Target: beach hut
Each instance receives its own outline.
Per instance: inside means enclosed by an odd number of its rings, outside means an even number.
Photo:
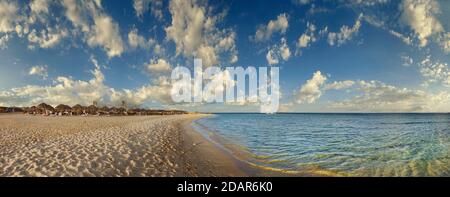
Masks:
[[[0,107],[0,113],[6,113],[7,111],[7,107]]]

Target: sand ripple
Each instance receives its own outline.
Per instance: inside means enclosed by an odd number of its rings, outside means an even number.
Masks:
[[[15,115],[1,115],[0,120],[0,176],[182,176],[182,164],[180,160],[181,147],[179,122],[192,115],[185,115],[148,117],[50,117]]]

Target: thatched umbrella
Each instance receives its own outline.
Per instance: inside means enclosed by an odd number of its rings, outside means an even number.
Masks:
[[[61,113],[62,114],[66,113],[70,113],[72,109],[70,106],[62,104],[61,104],[57,106],[56,105],[55,109],[57,113]]]
[[[37,107],[40,112],[43,113],[48,114],[46,115],[53,113],[55,110],[52,106],[45,103],[42,103],[37,106]]]
[[[98,110],[98,111],[101,115],[104,114],[109,114],[110,113],[110,109],[106,106],[103,107]]]
[[[97,113],[98,108],[94,105],[91,105],[87,107],[87,113],[91,115],[96,115]]]
[[[127,115],[136,115],[137,112],[133,109],[129,109],[125,112],[127,112]]]
[[[79,104],[77,104],[72,107],[72,112],[76,115],[80,115],[84,113],[85,107],[84,107]]]
[[[120,112],[118,112],[118,108],[114,107],[113,107],[109,109],[110,114],[115,115],[116,115]]]
[[[126,109],[124,107],[120,107],[116,110],[118,110],[118,114],[122,115],[126,115]]]
[[[31,114],[37,114],[38,112],[38,110],[36,106],[33,106],[29,108],[28,113]]]

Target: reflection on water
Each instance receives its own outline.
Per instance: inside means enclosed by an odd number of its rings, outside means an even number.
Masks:
[[[251,154],[250,162],[269,168],[275,168],[288,170],[305,171],[316,169],[324,169],[336,172],[340,172],[354,176],[450,176],[450,114],[279,114],[275,115],[255,114],[220,114],[209,118],[198,120],[196,123],[230,141],[246,148]]]

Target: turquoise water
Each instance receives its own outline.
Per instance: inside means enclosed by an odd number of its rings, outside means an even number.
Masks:
[[[259,166],[295,171],[322,170],[353,176],[450,176],[450,114],[278,114],[274,115],[258,114],[217,114],[209,118],[201,119],[193,123],[198,127],[205,128],[229,142],[240,146],[251,155],[247,160]]]

